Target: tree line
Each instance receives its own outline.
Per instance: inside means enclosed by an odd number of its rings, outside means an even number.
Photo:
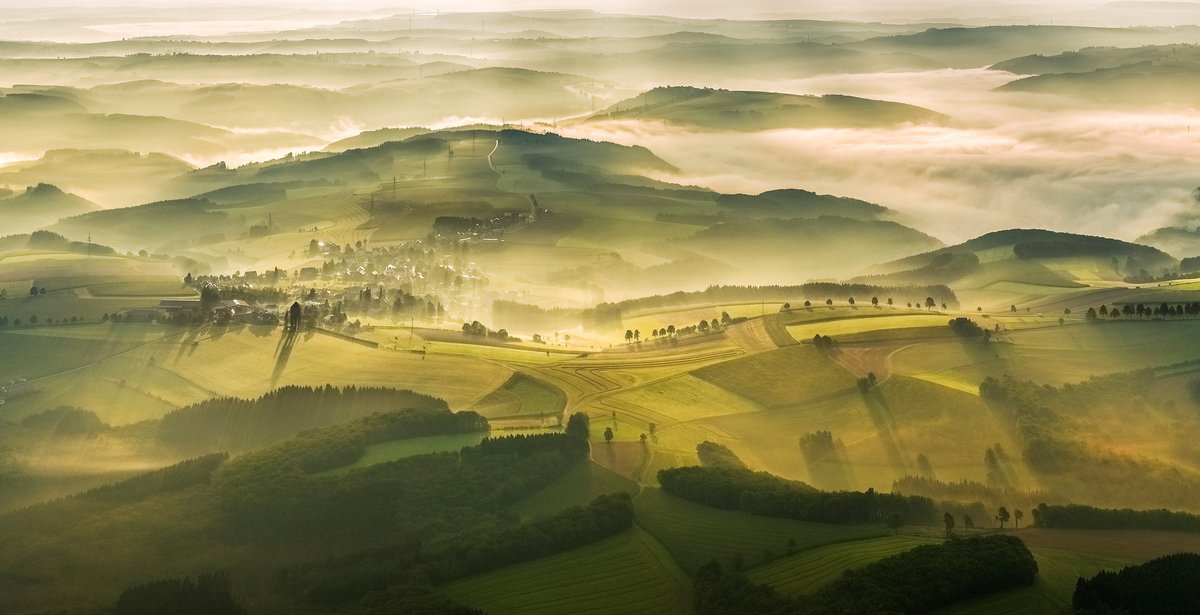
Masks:
[[[661,470],[657,478],[666,493],[705,505],[728,510],[739,510],[753,514],[822,523],[845,524],[862,524],[877,523],[896,517],[909,524],[933,524],[939,519],[934,502],[930,498],[880,493],[870,489],[865,492],[844,491],[824,492],[802,482],[784,479],[765,472],[756,472],[739,468],[721,466],[699,467],[694,466]]]
[[[1076,613],[1082,615],[1182,615],[1200,612],[1200,553],[1178,553],[1153,559],[1139,565],[1128,566],[1117,572],[1102,570],[1090,579],[1079,578],[1071,600]]]

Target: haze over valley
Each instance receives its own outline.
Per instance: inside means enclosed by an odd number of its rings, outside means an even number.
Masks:
[[[433,8],[286,2],[194,8],[166,1],[116,6],[85,0],[51,8],[13,3],[0,16],[0,545],[0,613],[831,613],[1188,612],[1199,606],[1200,516],[1200,228],[1200,4],[1151,2],[1020,4],[1015,2],[681,3],[456,2]]]

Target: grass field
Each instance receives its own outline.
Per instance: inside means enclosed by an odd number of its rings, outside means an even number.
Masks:
[[[726,362],[696,370],[693,375],[755,402],[767,408],[781,408],[852,389],[854,385],[854,376],[810,345],[797,345]]]
[[[512,510],[525,519],[547,516],[570,507],[586,505],[598,496],[622,491],[633,494],[639,489],[635,483],[612,472],[594,463],[585,462],[569,470],[551,485],[511,507]]]
[[[713,559],[728,565],[739,555],[748,568],[786,555],[789,541],[794,541],[794,551],[802,551],[829,544],[883,535],[882,528],[855,526],[838,526],[759,516],[708,507],[668,495],[655,488],[644,488],[634,500],[637,523],[661,542],[684,570],[692,573]]]
[[[441,590],[455,600],[493,614],[622,613],[656,615],[691,613],[690,581],[674,563],[663,547],[643,531],[634,529],[608,539],[575,550],[471,577],[442,586]]]
[[[812,594],[835,580],[846,570],[863,566],[921,545],[938,543],[935,539],[902,535],[895,535],[843,542],[815,547],[750,569],[746,575],[751,581],[771,586],[785,596],[794,596]]]

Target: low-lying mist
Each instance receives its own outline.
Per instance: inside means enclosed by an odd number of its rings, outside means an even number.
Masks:
[[[1131,239],[1160,226],[1194,224],[1199,214],[1190,193],[1200,181],[1193,162],[1200,154],[1200,140],[1189,130],[1193,124],[1200,128],[1200,112],[1182,108],[1087,108],[1058,97],[999,93],[992,90],[1017,77],[1008,73],[981,69],[869,75],[842,75],[785,82],[741,82],[704,85],[753,90],[771,86],[777,91],[800,94],[839,93],[919,105],[950,116],[944,124],[906,125],[894,128],[785,130],[754,132],[687,132],[658,125],[626,121],[582,124],[558,130],[566,135],[644,145],[683,170],[673,181],[707,186],[720,191],[755,193],[786,184],[873,201],[900,211],[908,221],[950,243],[1003,227],[1042,227]]]

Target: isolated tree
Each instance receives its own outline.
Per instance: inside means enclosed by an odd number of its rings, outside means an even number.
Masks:
[[[897,512],[889,516],[887,522],[887,527],[892,530],[895,535],[898,531],[904,524],[904,517],[901,513]]]
[[[1108,316],[1109,311],[1106,305],[1102,304],[1100,307],[1098,312],[1099,316],[1104,317]]]
[[[826,301],[826,305],[832,307],[833,303],[832,299],[827,299]]]
[[[629,342],[633,340],[634,334],[632,330],[628,329],[627,329],[625,333],[625,338],[626,342]]]
[[[635,329],[633,333],[634,340],[636,341],[640,341],[640,329]]]
[[[1070,308],[1065,308],[1063,311],[1063,315],[1065,316],[1069,316],[1071,313],[1071,312]]]
[[[727,311],[721,311],[720,322],[723,325],[728,325],[732,320],[732,319]]]
[[[299,329],[301,317],[301,307],[298,302],[294,302],[289,308],[288,321],[288,326],[294,331]]]
[[[879,301],[878,297],[873,296],[871,299],[871,304],[876,307],[878,307],[879,303]]]
[[[945,512],[943,518],[944,525],[946,537],[949,538],[953,535],[953,531],[955,527],[955,521],[954,517],[950,512]]]
[[[925,306],[928,310],[929,309],[933,308],[936,304],[936,303],[932,297],[927,297],[925,300]]]
[[[698,325],[698,330],[702,333],[707,333],[710,327],[708,321],[704,320],[701,320]]]
[[[1016,308],[1015,304],[1011,305],[1010,306],[1010,312],[1015,313],[1017,312],[1017,308]]]
[[[614,437],[613,431],[611,427],[606,427],[603,436],[606,442],[610,444]]]
[[[811,301],[807,300],[805,300],[803,304],[804,307],[807,308],[811,307]]]
[[[975,526],[972,518],[969,514],[965,514],[963,519],[964,523],[964,527],[967,529],[974,529]]]
[[[1019,509],[1015,509],[1013,512],[1014,523],[1014,527],[1019,529],[1019,524],[1024,517],[1024,513]]]
[[[650,434],[654,434],[656,431],[657,426],[656,423],[648,423],[648,430]]]
[[[31,287],[29,294],[31,296],[37,296],[38,294],[38,289],[35,284],[35,286]]]
[[[1095,308],[1089,307],[1085,315],[1085,319],[1090,322],[1095,322],[1098,318],[1098,314]]]
[[[710,325],[711,329],[716,330],[720,325],[720,324],[717,319],[715,319],[715,318],[711,320]]]
[[[1009,512],[1005,507],[1001,506],[997,512],[996,518],[999,523],[1001,529],[1003,529],[1006,522],[1008,522],[1011,516]]]
[[[785,302],[782,307],[783,310],[789,310],[792,308],[791,307],[790,303],[786,302]]]
[[[887,298],[886,302],[888,306],[892,306],[894,303],[893,298],[889,297],[890,298]]]
[[[671,335],[673,335],[676,333],[676,329],[675,325],[672,324],[667,326],[667,333]]]

